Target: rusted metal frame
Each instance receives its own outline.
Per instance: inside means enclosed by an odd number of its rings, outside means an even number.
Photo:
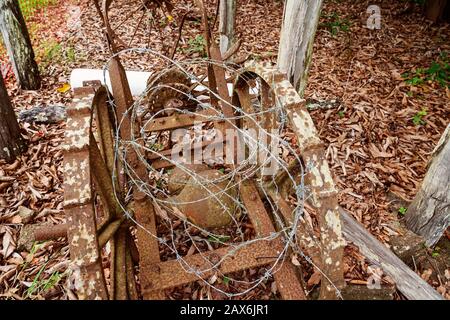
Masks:
[[[62,224],[58,224],[50,226],[38,226],[33,232],[33,237],[34,241],[40,241],[55,240],[62,237],[67,238],[67,231],[69,226],[66,222]]]
[[[199,276],[193,272],[185,272],[190,266],[198,270],[210,270],[201,274],[203,280],[217,272],[227,274],[246,269],[259,267],[268,264],[274,260],[273,256],[274,252],[273,247],[273,242],[263,240],[257,242],[251,243],[236,250],[232,247],[226,247],[203,253],[184,257],[184,261],[171,260],[154,264],[146,275],[149,279],[146,284],[142,289],[144,297],[150,293],[190,283],[199,280]],[[215,269],[213,267],[223,259],[223,260]]]
[[[108,107],[108,100],[107,91],[106,87],[102,86],[97,89],[96,97],[93,104],[94,114],[97,120],[96,123],[98,127],[98,132],[100,147],[100,149],[103,155],[106,166],[110,174],[113,172],[115,159],[114,152],[114,140],[113,133],[112,120],[110,116],[110,111]]]
[[[108,299],[108,294],[102,267],[100,251],[97,240],[96,231],[96,223],[92,191],[89,146],[89,139],[91,120],[91,107],[94,96],[93,89],[76,90],[72,105],[67,108],[68,119],[66,125],[65,140],[63,148],[65,152],[64,157],[64,169],[65,173],[64,190],[64,205],[68,225],[68,237],[71,259],[73,266],[74,272],[79,273],[77,290],[79,299]]]
[[[265,208],[264,204],[258,194],[258,191],[253,181],[247,180],[240,183],[240,192],[241,198],[247,210],[249,217],[256,232],[259,237],[263,237],[267,236],[276,231],[274,227],[268,213]],[[306,296],[298,276],[296,268],[290,261],[279,261],[283,264],[274,275],[280,293],[285,300],[305,300]],[[284,245],[281,238],[278,238],[273,241],[273,251],[277,257],[283,251]]]
[[[138,21],[138,23],[128,43],[127,47],[130,47],[141,24],[145,15],[145,11],[144,11]]]
[[[67,234],[69,226],[66,222],[61,224],[59,224],[48,226],[38,226],[33,232],[33,237],[34,241],[43,241],[54,240],[62,237],[67,239]],[[101,232],[97,231],[97,236],[98,240],[99,248],[102,248],[111,238],[119,228],[121,224],[126,218],[122,218],[109,223]]]
[[[176,52],[176,50],[178,47],[178,45],[182,35],[182,31],[184,26],[185,21],[190,12],[188,10],[182,17],[180,23],[179,22],[178,34],[177,38],[172,47],[171,52],[169,55],[170,59],[173,60]]]
[[[137,230],[138,248],[140,258],[139,261],[141,292],[145,300],[161,300],[165,299],[165,295],[163,291],[159,290],[154,290],[152,283],[153,279],[152,272],[157,267],[160,262],[159,248],[157,240],[153,237],[157,235],[155,214],[153,204],[146,194],[138,190],[134,197],[134,210],[136,218],[140,226]]]
[[[223,61],[220,52],[220,50],[214,42],[212,42],[210,50],[212,59],[214,63],[213,67],[217,89],[219,95],[221,99],[219,102],[222,111],[225,117],[229,119],[228,127],[232,127],[230,125],[235,123],[234,117],[234,113],[233,109],[231,105],[231,98],[229,94],[228,87],[226,79],[225,70],[220,66],[215,63],[222,63]]]
[[[154,264],[160,261],[159,251],[157,239],[151,235],[156,236],[156,223],[153,205],[148,196],[142,191],[135,189],[133,190],[134,210],[134,214],[139,226],[137,229],[138,249],[140,256],[139,262],[141,287],[145,287],[149,280],[146,276],[150,267]],[[116,57],[111,60],[109,70],[118,118],[121,119],[120,137],[125,140],[130,140],[131,136],[131,124],[129,114],[126,113],[133,104],[133,100],[126,76],[123,68],[118,57]],[[147,171],[145,165],[140,162],[134,150],[130,150],[127,154],[127,161],[134,169],[138,177],[145,181],[147,178]],[[144,298],[163,299],[164,297],[162,291],[151,295],[144,296]],[[123,177],[124,182],[127,177]]]
[[[127,270],[126,267],[126,237],[129,230],[127,226],[122,225],[117,232],[114,238],[115,244],[115,259],[111,261],[114,265],[114,286],[115,294],[113,298],[115,300],[128,300]]]
[[[92,132],[90,134],[90,141],[91,165],[94,173],[93,176],[96,189],[99,193],[103,204],[109,214],[98,229],[99,244],[100,248],[104,246],[109,239],[113,236],[125,219],[123,215],[123,211],[119,202],[122,197],[118,191],[118,183],[114,189],[111,174],[114,167],[114,149],[112,131],[112,125],[109,111],[107,108],[107,93],[106,88],[102,86],[96,91],[96,95],[93,102],[93,113],[96,120],[96,125],[98,129],[98,140],[97,142]]]
[[[297,222],[296,240],[300,248],[305,251],[305,254],[311,258],[316,267],[321,268],[322,261],[321,258],[321,250],[320,239],[316,237],[313,228],[307,222],[303,220]],[[276,207],[281,214],[285,224],[290,227],[294,224],[294,208],[284,199],[280,195],[276,190],[272,189],[265,190],[266,191],[276,206]]]
[[[342,235],[341,222],[338,209],[337,192],[325,155],[323,146],[313,122],[306,108],[306,103],[298,94],[284,75],[271,67],[254,64],[248,68],[272,86],[277,102],[285,109],[291,126],[297,137],[301,156],[303,160],[311,169],[305,177],[305,181],[311,189],[310,202],[316,210],[320,231],[322,250],[322,270],[328,279],[323,276],[320,295],[320,299],[338,299],[337,290],[345,286],[343,274],[343,251],[345,243]]]
[[[135,244],[133,239],[130,237],[127,238],[126,253],[126,270],[127,284],[127,288],[128,298],[132,300],[138,300],[138,293],[137,291],[135,278],[134,271],[134,263],[132,258],[131,249]]]
[[[225,122],[216,122],[215,127],[222,132],[223,137],[225,141],[229,141],[226,135],[226,129],[232,128],[235,124],[234,113],[231,103],[231,98],[229,94],[228,89],[225,71],[221,66],[216,65],[223,62],[219,47],[216,44],[211,38],[212,38],[211,32],[208,20],[207,12],[203,0],[196,0],[197,6],[199,7],[202,14],[202,20],[203,24],[208,56],[213,62],[208,64],[208,76],[209,86],[212,91],[210,95],[211,103],[215,107],[218,103],[223,113],[224,117],[229,120]],[[218,94],[220,98],[219,101],[213,94]]]
[[[90,136],[90,145],[89,149],[90,155],[93,179],[96,191],[99,193],[103,206],[107,212],[107,216],[104,225],[98,229],[101,230],[111,221],[120,217],[122,210],[116,198],[111,176],[111,175],[107,168],[94,137],[91,131]]]
[[[145,124],[144,129],[147,132],[155,132],[169,130],[186,127],[192,126],[197,123],[202,122],[210,122],[209,117],[218,116],[218,112],[210,109],[206,109],[208,110],[201,111],[195,114],[177,114],[170,116],[158,118],[149,121]]]
[[[203,0],[196,0],[195,2],[197,6],[200,10],[202,16],[203,30],[205,36],[207,56],[211,59],[211,54],[210,50],[211,42],[211,36],[210,29],[208,21],[207,12],[203,2]],[[214,72],[210,62],[207,67],[207,71],[209,84],[209,87],[211,91],[210,96],[211,105],[214,107],[218,107],[218,98],[216,97],[217,91],[217,85]]]

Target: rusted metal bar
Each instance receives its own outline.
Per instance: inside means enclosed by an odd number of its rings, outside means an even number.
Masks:
[[[102,248],[115,234],[125,220],[125,216],[120,218],[106,225],[102,231],[98,234],[98,239],[99,247]]]
[[[189,283],[199,279],[195,273],[189,273],[185,271],[186,266],[194,266],[199,270],[205,270],[210,269],[234,248],[227,247],[208,252],[200,253],[190,256],[184,257],[185,262],[182,264],[176,260],[172,260],[155,264],[147,272],[148,282],[142,287],[142,291],[145,296],[152,292],[174,287]],[[226,274],[246,269],[253,268],[268,264],[273,261],[274,251],[272,247],[272,243],[268,241],[259,241],[245,246],[238,250],[233,254],[224,259],[217,269],[206,272],[201,276],[205,279],[216,271]]]
[[[134,215],[140,227],[137,229],[138,245],[140,256],[140,272],[141,286],[144,286],[148,280],[146,276],[146,271],[151,265],[160,261],[158,245],[157,240],[146,232],[156,235],[156,226],[153,205],[147,195],[136,188],[133,190],[134,208]],[[131,136],[131,127],[130,116],[126,113],[132,105],[133,100],[124,69],[117,56],[110,61],[110,72],[111,82],[117,110],[117,117],[122,118],[121,122],[120,135],[123,140],[130,140]],[[138,177],[144,181],[148,179],[146,167],[143,163],[139,161],[137,154],[134,150],[130,150],[127,154],[127,161],[134,169]],[[162,293],[149,296],[143,298],[163,299],[164,297]],[[125,183],[125,178],[123,175],[121,183]]]
[[[127,240],[127,245],[125,249],[126,251],[126,262],[127,284],[127,291],[129,299],[134,300],[138,300],[138,294],[136,286],[136,281],[134,273],[134,266],[131,254],[130,248],[132,244],[130,242],[128,238]],[[133,239],[130,240],[134,243]]]
[[[106,221],[111,221],[112,219],[120,217],[122,211],[120,206],[116,198],[112,181],[111,175],[107,168],[99,149],[94,137],[92,133],[90,133],[90,144],[89,148],[90,156],[90,164],[92,168],[93,179],[95,184],[96,190],[99,194],[101,198],[104,207],[105,207],[108,214]]]
[[[246,68],[247,72],[255,74],[262,78],[266,83],[270,84],[275,96],[276,103],[286,110],[289,122],[297,137],[297,141],[303,161],[311,168],[305,179],[311,190],[309,200],[311,204],[317,211],[317,217],[321,230],[320,236],[322,249],[322,270],[328,279],[323,277],[320,296],[321,299],[338,299],[337,290],[345,286],[343,274],[343,251],[345,243],[342,235],[341,222],[338,210],[337,191],[325,155],[324,148],[313,122],[306,108],[306,104],[283,74],[269,65],[252,64]],[[245,72],[238,81],[244,81]]]
[[[67,108],[68,118],[66,126],[64,149],[64,168],[65,172],[64,187],[64,206],[69,226],[68,236],[71,258],[74,268],[79,270],[78,285],[78,295],[80,299],[107,299],[108,295],[101,262],[101,258],[96,235],[96,222],[92,196],[89,148],[89,139],[91,120],[91,107],[94,96],[93,90],[84,89],[76,92],[72,105]]]
[[[169,130],[186,127],[192,126],[197,123],[204,122],[211,122],[210,117],[219,115],[218,112],[210,109],[206,109],[208,110],[201,111],[196,114],[178,114],[170,116],[158,118],[152,120],[145,123],[144,128],[145,132],[153,132]]]
[[[114,297],[115,300],[127,300],[128,298],[127,272],[126,263],[126,239],[128,228],[122,225],[116,234],[115,239],[115,259],[111,262],[115,264],[114,273],[115,276],[114,281],[115,296]]]
[[[97,119],[96,123],[98,126],[98,131],[100,147],[109,173],[111,174],[113,170],[114,166],[115,157],[114,156],[114,143],[112,123],[110,116],[110,113],[108,109],[107,95],[107,91],[105,87],[100,86],[97,91],[95,99],[93,103],[94,115]]]
[[[34,231],[34,241],[41,241],[54,240],[62,237],[66,238],[67,236],[68,225],[69,224],[65,223],[64,224],[60,224],[49,226],[45,226],[37,227]]]
[[[316,266],[320,268],[322,263],[321,258],[321,250],[320,239],[315,236],[313,228],[307,222],[302,219],[302,220],[298,222],[297,227],[296,238],[299,245],[306,253],[312,260]],[[294,219],[294,210],[291,205],[288,204],[287,201],[280,196],[279,193],[273,190],[268,190],[269,195],[277,207],[283,218],[287,226],[292,226]]]
[[[270,235],[275,229],[260,197],[257,189],[252,181],[246,180],[241,183],[240,190],[241,198],[247,210],[250,219],[258,236],[262,237]],[[281,261],[282,265],[281,267],[274,275],[280,293],[285,300],[305,300],[306,296],[299,280],[295,266],[289,261]],[[282,252],[284,245],[281,238],[277,238],[272,244],[273,249],[277,256]]]

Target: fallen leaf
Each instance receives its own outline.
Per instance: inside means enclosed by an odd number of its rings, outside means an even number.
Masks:
[[[321,275],[319,271],[315,270],[313,274],[311,276],[307,283],[308,287],[311,287],[320,283],[321,279]]]
[[[70,90],[71,88],[70,84],[66,83],[64,83],[63,86],[62,86],[58,88],[57,89],[58,92],[63,93],[64,93]]]

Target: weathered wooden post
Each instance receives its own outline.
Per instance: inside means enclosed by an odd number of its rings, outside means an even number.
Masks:
[[[236,4],[236,0],[220,0],[219,15],[219,22],[220,44],[220,49],[222,56],[233,44],[235,35],[235,22]]]
[[[280,71],[286,74],[289,80],[294,86],[300,95],[303,96],[307,81],[307,76],[310,64],[314,38],[320,15],[322,0],[286,0],[284,10],[284,17],[282,26],[278,57],[278,67]]]
[[[41,81],[37,64],[34,59],[34,54],[26,25],[17,0],[0,0],[0,28],[7,51],[13,66],[14,72],[18,82],[20,83],[22,89],[33,90],[40,88]]]
[[[409,207],[405,218],[407,227],[416,233],[423,236],[425,238],[427,246],[433,246],[441,237],[443,233],[450,224],[450,125],[448,125],[436,148],[432,159],[430,162],[428,170],[420,189]]]
[[[9,99],[2,75],[0,75],[0,158],[4,159],[8,162],[12,162],[19,155],[25,150],[26,146],[20,134],[20,129],[11,103]]]

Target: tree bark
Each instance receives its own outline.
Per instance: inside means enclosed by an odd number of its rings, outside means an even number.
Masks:
[[[314,39],[320,15],[322,0],[286,0],[284,11],[284,18],[282,26],[278,57],[278,67],[280,71],[286,74],[289,80],[294,86],[302,97],[306,87],[308,71],[310,65]]]
[[[435,150],[426,175],[419,191],[409,207],[405,218],[407,227],[414,232],[424,237],[426,241],[426,246],[433,246],[441,237],[444,232],[450,224],[450,128],[449,124]]]
[[[7,51],[12,63],[15,75],[22,89],[29,90],[35,90],[40,88],[41,81],[37,64],[34,59],[34,54],[26,25],[17,0],[0,0],[0,28]]]
[[[25,150],[25,144],[20,134],[20,129],[11,103],[9,99],[5,85],[2,77],[0,75],[0,158],[4,159],[8,162],[12,162],[19,155]]]
[[[426,17],[434,22],[438,22],[439,21],[443,18],[446,8],[446,6],[448,11],[447,0],[428,0],[426,4],[425,13],[426,13]]]
[[[236,0],[220,0],[219,15],[219,21],[220,43],[220,51],[223,56],[227,51],[233,44],[235,39],[235,22],[236,4]]]

